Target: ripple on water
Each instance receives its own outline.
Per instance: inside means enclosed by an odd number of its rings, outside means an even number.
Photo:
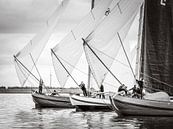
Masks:
[[[75,109],[52,109],[54,108],[46,109],[35,109],[34,106],[31,95],[19,94],[0,94],[0,129],[10,129],[14,128],[19,129],[31,129],[35,128],[40,129],[156,129],[160,128],[165,129],[172,129],[173,125],[173,118],[171,117],[118,117],[116,113],[114,112],[76,112]]]

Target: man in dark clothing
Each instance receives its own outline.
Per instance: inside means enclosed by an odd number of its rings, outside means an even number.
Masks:
[[[132,89],[129,90],[133,90],[132,93],[132,97],[136,98],[140,98],[140,88],[135,85],[134,86]]]
[[[42,94],[42,91],[43,81],[44,80],[40,79],[39,84],[39,93]]]
[[[101,84],[100,88],[100,92],[104,92],[104,86]],[[100,96],[100,98],[105,98],[105,97],[104,93],[101,93]]]
[[[83,95],[86,96],[87,96],[86,88],[85,87],[85,83],[84,85],[83,80],[80,85],[79,85],[83,92]]]
[[[127,94],[127,88],[124,84],[122,85],[118,88],[118,92],[120,92],[124,91],[126,96]]]
[[[59,95],[57,91],[55,90],[54,90],[51,95]]]
[[[136,80],[137,84],[139,85],[139,89],[140,89],[139,93],[142,99],[143,86],[143,81],[141,80]]]

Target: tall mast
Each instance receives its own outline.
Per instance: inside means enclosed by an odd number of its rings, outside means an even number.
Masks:
[[[139,81],[140,78],[141,66],[141,51],[142,37],[143,25],[143,21],[144,17],[143,19],[144,15],[144,4],[143,4],[140,9],[140,15],[139,22],[138,37],[137,49],[136,62],[136,66],[135,71],[136,77]]]
[[[89,64],[88,66],[88,83],[87,90],[89,91],[90,87],[91,77],[91,70]],[[91,3],[91,11],[94,7],[95,0],[92,0]],[[89,92],[88,92],[88,93],[89,93]]]
[[[52,78],[51,67],[50,70],[50,87],[52,87]]]
[[[92,0],[91,7],[91,11],[94,7],[95,0]]]
[[[35,68],[36,68],[36,70],[40,78],[41,79],[42,79],[41,75],[38,69],[32,56],[31,53],[29,54],[31,58]]]

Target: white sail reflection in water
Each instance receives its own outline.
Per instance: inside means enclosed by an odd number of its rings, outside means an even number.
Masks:
[[[28,71],[32,71],[34,65],[33,61],[34,60],[35,64],[38,61],[39,57],[47,43],[50,37],[53,32],[54,29],[57,24],[60,17],[64,11],[67,5],[69,0],[65,0],[61,2],[61,3],[57,8],[49,19],[45,22],[46,26],[40,33],[36,34],[36,36],[20,51],[14,56],[18,59],[16,60],[15,58],[15,64],[16,70],[19,80],[21,84],[21,86],[25,86],[24,85],[30,74]],[[33,60],[32,61],[31,55],[33,58]],[[20,61],[21,63],[18,62]],[[26,68],[23,67],[25,66]],[[28,70],[25,69],[27,68]]]

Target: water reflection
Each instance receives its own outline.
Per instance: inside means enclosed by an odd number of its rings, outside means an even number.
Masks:
[[[39,129],[44,129],[45,125],[45,123],[43,119],[44,116],[42,110],[37,110],[37,112],[33,111],[30,112],[26,111],[18,111],[20,112],[16,113],[15,118],[15,120],[13,124],[13,127],[18,128],[23,128],[21,129],[25,128],[30,129],[34,127],[37,127]]]
[[[172,129],[173,125],[173,117],[122,117],[118,117],[116,113],[114,112],[76,112],[75,109],[33,109],[34,105],[32,101],[31,95],[0,95],[0,129],[6,129],[4,128],[10,129],[14,128],[21,129],[31,129],[35,128],[40,129],[91,129],[159,129]]]
[[[78,118],[80,121],[84,121],[81,123],[83,123],[83,127],[87,128],[88,129],[104,129],[111,128],[111,126],[110,126],[112,122],[111,123],[110,118],[111,118],[116,115],[115,114],[114,112],[74,112],[73,117],[76,116],[78,116]]]
[[[173,125],[173,117],[152,117],[136,116],[127,116],[123,117],[115,117],[111,120],[120,126],[124,128],[128,128],[143,129],[172,129]]]
[[[116,113],[114,112],[76,112],[75,109],[33,109],[29,112],[25,111],[19,111],[15,116],[15,122],[13,123],[13,127],[18,128],[25,128],[30,129],[34,127],[38,128],[39,129],[52,129],[56,128],[65,129],[84,129],[82,128],[89,129],[108,129],[106,128],[113,129],[156,129],[160,128],[165,129],[171,129],[173,125],[173,121],[172,117],[140,117],[134,116],[136,117],[129,116],[131,117],[124,116],[118,117]]]

